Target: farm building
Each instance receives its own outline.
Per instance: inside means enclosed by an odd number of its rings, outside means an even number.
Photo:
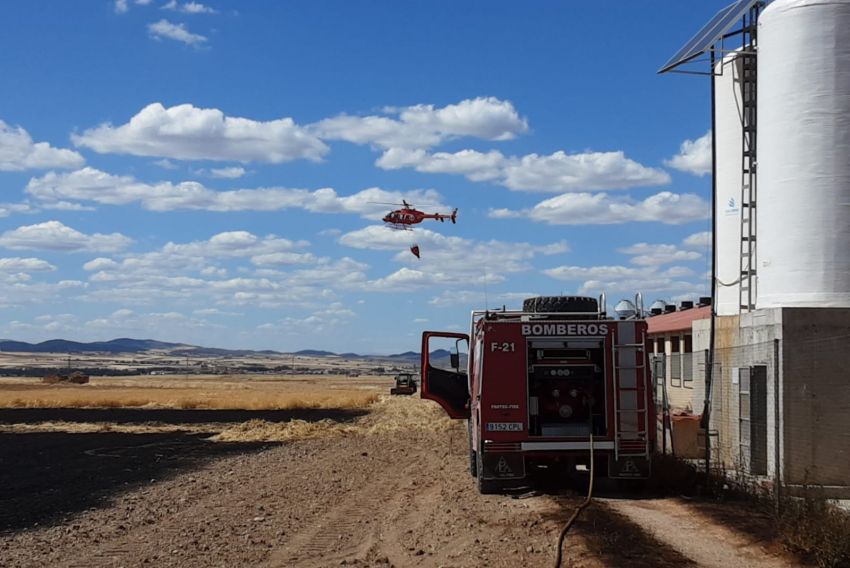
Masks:
[[[713,202],[713,305],[698,318],[694,309],[650,317],[656,352],[665,354],[671,405],[702,414],[706,389],[711,393],[709,436],[714,464],[742,476],[778,482],[793,489],[807,483],[822,486],[832,495],[850,498],[850,433],[846,427],[850,404],[850,343],[850,142],[850,0],[740,0],[722,11],[660,71],[681,71],[696,64],[710,78],[712,94]],[[685,363],[688,351],[706,353],[701,363]],[[676,392],[687,380],[694,386],[688,393]]]

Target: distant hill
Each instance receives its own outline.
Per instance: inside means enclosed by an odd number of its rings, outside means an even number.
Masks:
[[[332,352],[327,351],[306,349],[307,350],[302,350],[292,353],[298,355],[320,357],[331,356],[336,357],[340,355]]]
[[[93,342],[79,342],[61,339],[55,339],[37,343],[31,343],[13,340],[0,340],[0,351],[28,353],[84,353],[88,352],[111,353],[139,353],[153,350],[168,351],[169,354],[177,356],[211,356],[232,357],[258,355],[282,355],[282,352],[267,350],[260,351],[203,347],[187,344],[166,342],[149,339],[118,338],[109,341]],[[363,355],[351,352],[339,354],[325,350],[305,349],[290,354],[311,357],[337,357],[345,359],[377,359],[404,362],[418,362],[420,358],[419,352],[411,351],[388,355]],[[450,355],[449,351],[439,348],[430,354],[432,361],[448,359]]]
[[[371,359],[390,360],[404,362],[418,362],[420,359],[420,352],[408,351],[400,353],[387,355],[369,354],[366,355],[349,352],[339,354],[332,352],[317,350],[303,350],[293,353],[297,355],[320,357],[337,357],[347,359]],[[448,359],[450,355],[449,350],[439,349],[430,353],[430,359],[435,360]]]
[[[139,353],[154,350],[167,351],[174,356],[247,356],[259,354],[281,354],[274,351],[235,350],[203,347],[187,344],[164,342],[156,340],[145,339],[119,338],[109,341],[84,343],[60,339],[50,340],[35,344],[11,340],[0,340],[0,351],[11,352],[40,353],[85,353],[89,352],[108,353]]]
[[[0,341],[0,351],[17,352],[64,353],[97,352],[124,353],[138,352],[159,349],[193,348],[194,346],[174,343],[170,343],[147,339],[118,338],[110,341],[84,343],[59,339],[50,340],[35,344],[11,340],[5,341]]]

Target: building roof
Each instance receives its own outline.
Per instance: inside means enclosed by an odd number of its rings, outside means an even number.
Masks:
[[[704,306],[650,317],[647,319],[648,325],[648,334],[653,335],[664,334],[681,331],[690,331],[692,327],[692,323],[697,320],[708,319],[711,315],[711,306]]]

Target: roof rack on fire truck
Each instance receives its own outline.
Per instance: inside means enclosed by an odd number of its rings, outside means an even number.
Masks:
[[[494,321],[533,321],[554,319],[597,320],[606,320],[611,319],[607,313],[606,295],[602,293],[598,298],[563,296],[530,298],[524,302],[523,309],[517,310],[508,310],[504,306],[499,310],[472,310],[471,315],[471,337],[475,334],[474,325],[482,319]],[[584,309],[569,311],[557,309],[550,311],[540,311],[540,307],[578,306]],[[643,301],[636,297],[635,305],[639,305],[642,313]]]

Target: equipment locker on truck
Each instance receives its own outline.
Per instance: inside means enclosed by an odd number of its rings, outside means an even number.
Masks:
[[[468,420],[471,471],[481,493],[498,492],[507,487],[523,484],[535,469],[562,466],[575,472],[576,466],[589,464],[591,435],[596,470],[613,478],[648,478],[655,434],[655,413],[648,361],[646,322],[638,317],[618,320],[607,316],[603,299],[558,296],[526,299],[521,311],[473,311],[469,334],[427,331],[422,336],[421,398],[437,401],[452,418]],[[435,367],[429,359],[433,340],[455,342],[450,369]],[[465,370],[460,366],[460,352],[468,347],[472,343]]]

